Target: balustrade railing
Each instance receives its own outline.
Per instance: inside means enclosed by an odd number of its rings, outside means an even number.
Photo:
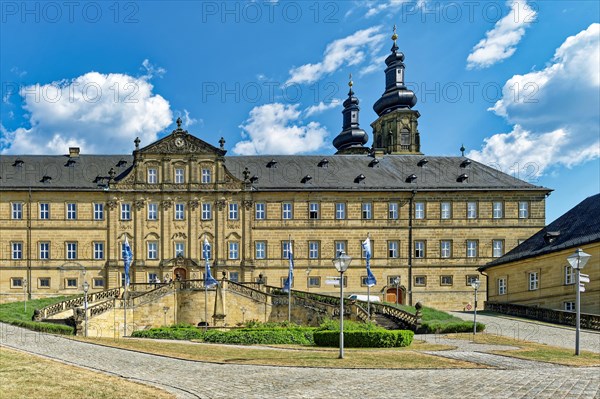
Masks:
[[[504,303],[488,302],[485,302],[485,310],[515,316],[564,325],[575,326],[576,322],[576,314],[572,312],[543,308],[532,306]],[[585,328],[600,331],[600,315],[580,313],[580,324],[581,328]]]
[[[34,316],[34,320],[38,321],[46,319],[52,316],[65,311],[68,310],[84,306],[85,295],[81,295],[81,296],[50,305],[35,311]],[[115,288],[99,292],[88,294],[88,303],[96,302],[108,298],[115,298],[120,296],[123,288]]]

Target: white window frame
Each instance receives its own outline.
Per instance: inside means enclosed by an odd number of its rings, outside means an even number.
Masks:
[[[282,205],[282,219],[286,220],[290,220],[293,219],[293,204],[290,202],[283,202]]]
[[[204,184],[210,184],[212,181],[211,170],[206,168],[202,168],[201,171],[201,183]]]
[[[77,203],[68,203],[66,204],[67,210],[66,219],[69,220],[76,220],[77,218]]]
[[[335,204],[335,219],[338,220],[342,220],[346,219],[346,203],[340,202],[339,202]]]
[[[394,259],[399,258],[399,241],[395,240],[391,240],[389,241],[388,242],[388,258]]]
[[[440,218],[443,220],[448,220],[452,218],[452,206],[451,202],[441,202],[440,207]]]
[[[286,260],[287,260],[289,256],[290,242],[288,241],[282,241],[282,258]],[[293,242],[291,243],[292,247],[292,253],[293,251]]]
[[[427,277],[423,275],[416,275],[418,276],[414,276],[414,286],[416,286],[423,287],[427,285]],[[422,282],[418,281],[422,279]]]
[[[529,218],[529,202],[525,201],[519,201],[519,208],[518,215],[519,219],[525,219]]]
[[[529,291],[533,291],[539,289],[539,274],[536,270],[536,272],[529,272],[528,275],[528,281]]]
[[[425,203],[423,202],[415,202],[415,219],[425,219]]]
[[[93,288],[104,288],[104,278],[102,277],[97,277],[93,278]]]
[[[23,203],[19,202],[15,202],[11,203],[11,218],[14,220],[21,220],[23,217]]]
[[[212,218],[212,204],[210,203],[202,203],[202,209],[201,216],[201,220],[211,220]]]
[[[309,276],[307,279],[307,287],[310,288],[319,288],[321,285],[321,277],[319,276]]]
[[[238,220],[239,216],[239,206],[237,202],[230,202],[228,206],[228,219],[231,220]]]
[[[185,169],[183,168],[175,168],[174,173],[174,180],[175,184],[184,184],[185,182]]]
[[[466,254],[467,258],[477,258],[478,253],[478,249],[477,240],[467,240],[466,245]]]
[[[453,286],[453,276],[451,275],[441,275],[440,278],[440,286]],[[443,281],[446,279],[446,282]],[[449,282],[448,280],[449,278]]]
[[[319,259],[319,241],[309,241],[308,245],[309,249],[309,259]]]
[[[392,202],[388,203],[388,219],[393,220],[397,220],[399,217],[399,207],[397,202]]]
[[[370,202],[365,202],[361,204],[361,218],[364,220],[370,220],[373,218],[372,207],[372,203]]]
[[[93,204],[94,210],[94,220],[104,220],[104,204],[100,203],[95,203]]]
[[[175,251],[175,257],[185,257],[185,243],[183,242],[175,242],[175,247],[174,245]]]
[[[66,242],[65,245],[65,249],[66,259],[71,260],[79,259],[78,258],[77,253],[78,247],[77,242]]]
[[[563,303],[563,307],[564,311],[572,312],[576,312],[575,301],[564,301]]]
[[[147,259],[150,260],[154,260],[158,259],[158,242],[156,241],[148,241],[147,244]]]
[[[230,241],[228,244],[228,259],[232,260],[236,260],[239,259],[239,242],[235,241]]]
[[[317,202],[310,202],[309,205],[309,213],[308,218],[311,220],[315,220],[319,219],[320,215],[319,203]]]
[[[183,203],[176,203],[174,209],[174,220],[179,220],[177,221],[185,220],[185,204]]]
[[[334,256],[335,258],[340,251],[347,253],[347,245],[346,241],[340,240],[334,242],[334,249],[335,251]]]
[[[153,221],[158,220],[158,203],[155,203],[151,202],[147,204],[147,220],[151,220]]]
[[[504,214],[503,207],[503,203],[499,201],[495,201],[492,205],[492,218],[495,219],[502,219]]]
[[[131,204],[129,203],[121,203],[120,211],[120,220],[127,221],[131,220]]]
[[[158,182],[158,170],[155,168],[148,168],[147,171],[147,183],[150,184],[157,184]]]
[[[506,295],[507,289],[507,279],[503,277],[504,278],[498,278],[497,282],[498,286],[498,295]]]
[[[94,242],[93,245],[93,257],[95,260],[99,260],[104,259],[104,242]]]
[[[504,255],[504,241],[502,240],[493,240],[492,243],[492,257],[496,258],[500,257]]]
[[[440,257],[445,259],[450,258],[451,258],[452,252],[452,241],[448,240],[442,240],[440,243]]]
[[[258,202],[256,203],[255,204],[255,220],[265,220],[266,218],[266,204],[263,202]]]
[[[23,259],[23,242],[17,241],[19,242],[12,242],[11,245],[11,259],[14,260],[19,260]]]
[[[65,278],[65,288],[68,289],[77,289],[78,287],[78,279],[76,278],[67,277],[69,278]],[[70,283],[74,281],[74,285]]]
[[[264,241],[255,241],[255,259],[266,259],[266,242]]]
[[[40,242],[39,245],[39,259],[46,260],[50,259],[50,242],[44,241],[46,242]]]
[[[414,258],[417,259],[421,259],[425,258],[425,241],[421,240],[415,240],[414,243]]]
[[[477,219],[478,215],[477,202],[469,201],[471,202],[467,202],[467,219]]]
[[[39,219],[42,220],[46,220],[50,219],[50,204],[48,203],[40,203],[39,206]]]
[[[564,277],[564,284],[567,285],[571,285],[575,284],[575,272],[573,268],[569,265],[568,265],[564,267],[565,274],[564,272],[565,279]]]

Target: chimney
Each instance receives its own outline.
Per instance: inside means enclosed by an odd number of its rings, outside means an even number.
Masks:
[[[75,158],[79,157],[80,152],[80,148],[78,147],[69,147],[69,157],[71,158]]]

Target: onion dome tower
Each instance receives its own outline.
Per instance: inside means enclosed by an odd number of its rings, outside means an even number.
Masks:
[[[373,109],[380,117],[371,124],[374,136],[373,147],[374,151],[393,154],[420,154],[420,139],[417,127],[417,120],[420,115],[418,111],[411,109],[417,104],[417,98],[414,92],[408,89],[404,82],[404,54],[400,52],[396,42],[398,36],[394,25],[392,38],[393,42],[390,55],[384,60],[387,66],[385,70],[386,82],[386,88],[380,99],[375,102]]]
[[[343,116],[343,121],[342,132],[338,134],[333,141],[333,144],[337,150],[336,154],[367,154],[370,150],[364,146],[368,140],[368,135],[364,130],[359,127],[359,99],[354,95],[352,77],[350,73],[348,98],[343,103],[344,108],[342,112]]]

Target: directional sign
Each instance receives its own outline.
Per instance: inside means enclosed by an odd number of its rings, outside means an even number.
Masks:
[[[339,277],[327,277],[325,283],[327,285],[339,285],[340,279]]]
[[[582,284],[580,284],[579,288],[579,292],[585,292],[585,286]]]
[[[585,274],[580,274],[580,283],[589,283],[590,281],[589,275]]]

